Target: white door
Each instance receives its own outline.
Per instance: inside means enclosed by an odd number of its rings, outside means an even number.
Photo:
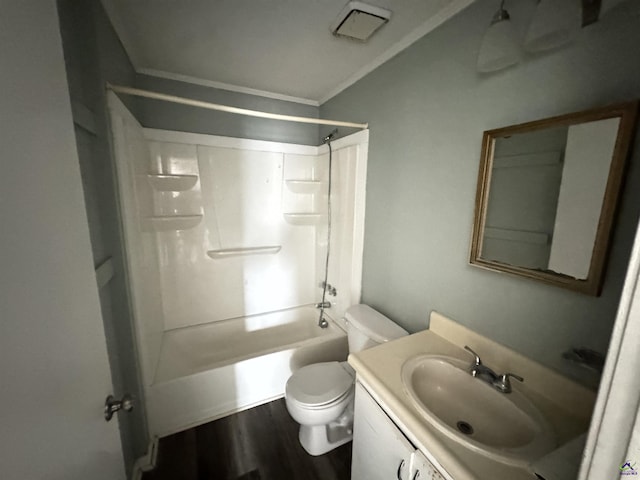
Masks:
[[[58,24],[55,0],[0,0],[0,477],[4,480],[58,480],[92,479],[117,480],[125,477],[117,421],[105,423],[100,406],[112,387],[93,265]]]

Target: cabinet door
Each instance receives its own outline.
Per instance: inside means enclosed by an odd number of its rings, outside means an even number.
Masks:
[[[416,450],[411,457],[410,474],[410,480],[445,480],[445,477],[439,473],[435,467],[420,451]]]
[[[414,447],[406,438],[376,402],[360,384],[356,383],[354,428],[353,435],[352,468],[351,480],[409,480],[411,455],[414,451]]]

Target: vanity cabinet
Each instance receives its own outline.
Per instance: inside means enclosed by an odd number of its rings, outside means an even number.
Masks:
[[[357,381],[355,396],[355,411],[353,439],[351,480],[443,480],[451,478],[442,475],[429,461],[422,452],[418,451],[361,384]]]

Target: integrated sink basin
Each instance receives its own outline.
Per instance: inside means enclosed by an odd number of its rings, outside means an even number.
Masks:
[[[552,450],[557,445],[554,435],[547,421],[532,403],[516,389],[510,393],[502,393],[486,382],[471,376],[468,371],[469,363],[452,357],[436,355],[420,355],[407,360],[402,369],[402,381],[408,395],[424,419],[439,431],[468,448],[502,462],[516,464],[533,460]]]

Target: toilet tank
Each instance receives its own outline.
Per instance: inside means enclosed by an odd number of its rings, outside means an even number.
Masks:
[[[347,331],[349,351],[351,353],[357,352],[403,336],[408,335],[408,332],[388,318],[367,305],[359,304],[348,308],[345,313],[345,318],[347,326]]]

